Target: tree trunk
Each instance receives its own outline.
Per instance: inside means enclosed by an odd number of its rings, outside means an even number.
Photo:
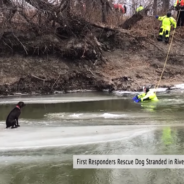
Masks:
[[[157,15],[157,0],[154,0],[153,9],[153,14],[156,15]]]
[[[168,13],[167,12],[169,9],[170,0],[162,0],[163,4],[163,9],[164,13]]]
[[[136,13],[131,17],[128,19],[121,25],[119,26],[122,27],[124,29],[131,29],[132,26],[136,24],[136,23],[142,19],[143,19],[144,16],[147,16],[147,12],[149,11],[149,8],[145,8],[145,9],[140,12],[141,13]]]
[[[102,22],[105,23],[106,23],[106,1],[102,0],[101,0],[102,8]]]

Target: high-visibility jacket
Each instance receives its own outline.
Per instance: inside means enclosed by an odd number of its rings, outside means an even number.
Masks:
[[[124,15],[126,12],[124,6],[125,5],[119,4],[114,4],[114,8],[123,13]]]
[[[176,0],[175,5],[174,3],[175,8],[177,5],[182,6],[184,6],[184,0]]]
[[[177,25],[176,22],[176,21],[173,17],[161,16],[163,17],[158,17],[158,20],[162,21],[162,28],[167,30],[170,31],[171,30],[171,26],[172,24],[175,29]]]
[[[144,97],[141,98],[141,101],[149,100],[154,101],[158,101],[158,99],[155,92],[151,90],[149,90]]]
[[[139,12],[143,10],[144,9],[143,6],[139,6],[136,10],[136,12]]]
[[[136,96],[139,98],[140,99],[146,96],[146,93],[144,92]]]

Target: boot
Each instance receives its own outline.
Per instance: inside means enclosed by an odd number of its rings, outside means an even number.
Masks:
[[[162,35],[159,35],[157,38],[158,41],[162,41],[163,39]]]
[[[169,43],[169,37],[167,37],[166,36],[165,41],[166,44]]]

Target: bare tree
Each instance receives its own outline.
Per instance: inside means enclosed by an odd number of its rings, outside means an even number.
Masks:
[[[170,0],[162,0],[163,6],[163,10],[165,14],[169,9],[170,1]]]
[[[154,0],[153,7],[153,14],[156,15],[157,13],[157,0]]]

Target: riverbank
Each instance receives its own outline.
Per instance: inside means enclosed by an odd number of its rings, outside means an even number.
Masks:
[[[150,17],[146,17],[130,30],[124,30],[120,28],[111,28],[107,26],[94,24],[89,26],[92,30],[94,43],[87,43],[88,41],[76,39],[70,36],[66,39],[62,39],[55,35],[54,38],[49,35],[31,37],[31,32],[25,34],[11,33],[4,32],[0,41],[1,45],[0,58],[0,96],[13,95],[18,93],[35,94],[52,94],[58,91],[67,92],[73,90],[94,90],[99,91],[108,90],[111,92],[114,90],[137,91],[142,90],[142,86],[146,85],[155,86],[159,80],[167,53],[169,45],[155,41],[158,33],[158,28],[153,26],[151,27],[143,28],[142,25],[145,21],[152,21],[153,25],[156,23]],[[169,59],[162,79],[159,87],[164,87],[169,88],[174,85],[184,83],[183,47],[180,47],[183,43],[181,32],[183,28],[179,28],[176,32]],[[47,51],[41,54],[36,54],[31,50],[37,45],[39,48],[38,52],[44,51],[40,46],[43,42]],[[12,38],[12,47],[13,51],[4,43]],[[52,43],[52,52],[46,47]],[[86,39],[90,39],[89,33],[86,33]],[[21,45],[26,45],[27,53],[25,55],[25,48]],[[42,39],[42,43],[38,43],[38,38]],[[19,42],[13,38],[15,34]],[[56,51],[59,47],[62,52]]]

